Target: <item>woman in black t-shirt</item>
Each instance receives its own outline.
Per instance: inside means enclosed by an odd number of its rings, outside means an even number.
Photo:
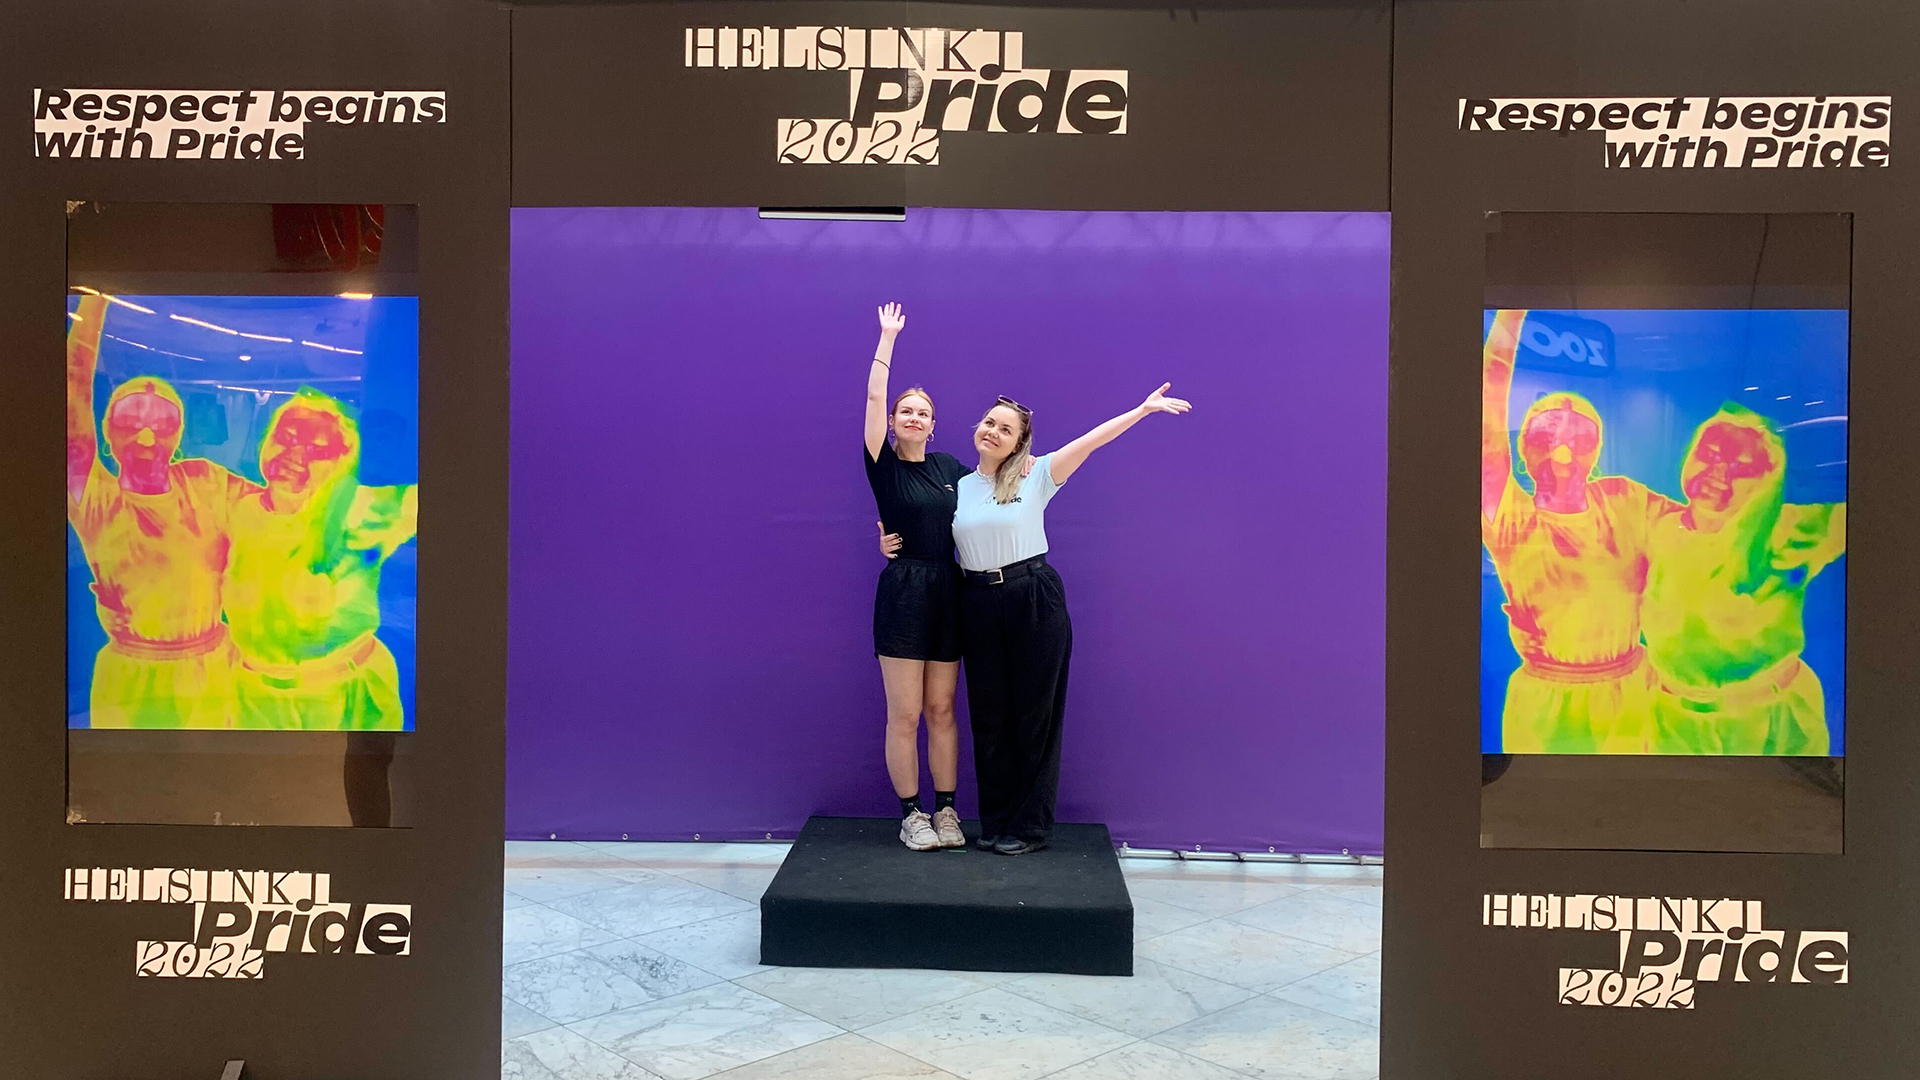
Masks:
[[[914,850],[965,847],[953,801],[957,786],[958,750],[955,699],[961,657],[958,626],[959,576],[951,530],[958,480],[970,470],[950,454],[927,452],[934,425],[934,406],[928,393],[917,386],[900,394],[888,408],[888,383],[894,340],[905,324],[897,303],[879,309],[881,333],[868,380],[864,430],[866,471],[881,517],[881,531],[899,535],[900,547],[879,576],[874,615],[874,649],[882,670],[887,702],[886,763],[902,812],[901,841]],[[923,713],[928,727],[928,757],[936,794],[935,809],[929,815],[919,803],[918,727]]]

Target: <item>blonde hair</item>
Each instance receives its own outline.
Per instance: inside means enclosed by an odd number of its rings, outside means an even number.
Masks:
[[[935,415],[937,411],[932,398],[924,388],[917,386],[913,386],[901,392],[894,400],[888,413],[889,417],[897,413],[901,403],[908,397],[919,396],[927,402],[930,416]]]
[[[1032,424],[1030,412],[997,402],[983,416],[983,422],[994,408],[1007,407],[1020,419],[1021,433],[1014,449],[1000,464],[993,477],[993,492],[996,502],[1003,505],[1012,502],[1018,494],[1024,480],[1028,461],[1031,457]]]

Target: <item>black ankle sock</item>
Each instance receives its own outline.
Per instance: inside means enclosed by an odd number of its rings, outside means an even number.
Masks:
[[[956,792],[944,792],[936,790],[935,797],[935,812],[945,809],[954,808]]]
[[[900,798],[901,814],[903,818],[913,813],[922,811],[917,793],[911,796]]]

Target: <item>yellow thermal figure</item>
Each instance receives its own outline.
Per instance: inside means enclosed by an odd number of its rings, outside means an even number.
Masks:
[[[86,296],[70,324],[67,342],[68,517],[91,569],[97,614],[109,640],[96,657],[90,691],[90,726],[97,728],[218,728],[231,726],[231,646],[220,616],[232,507],[252,486],[209,460],[177,460],[185,416],[180,397],[165,380],[140,375],[115,387],[103,411],[105,436],[118,472],[109,471],[99,457],[92,390],[100,338],[109,308],[105,297]]]
[[[1648,540],[1653,523],[1675,508],[1673,503],[1635,481],[1619,476],[1593,477],[1602,440],[1602,421],[1591,403],[1576,393],[1550,393],[1532,404],[1519,425],[1519,450],[1535,491],[1528,493],[1513,476],[1507,422],[1513,365],[1525,311],[1498,311],[1483,350],[1482,535],[1505,594],[1510,637],[1523,665],[1509,677],[1503,708],[1503,749],[1510,753],[1652,753],[1653,674],[1641,643],[1641,607],[1648,566]]]
[[[402,730],[404,719],[397,663],[379,637],[379,579],[385,559],[416,533],[418,487],[368,487],[358,484],[360,438],[356,422],[340,402],[312,388],[303,388],[273,413],[259,456],[266,488],[241,499],[233,513],[233,544],[225,591],[225,612],[241,660],[234,674],[239,726],[245,728],[327,730]]]
[[[1660,520],[1653,532],[1643,626],[1649,657],[1657,676],[1656,745],[1664,753],[1825,756],[1831,750],[1822,685],[1800,658],[1805,645],[1804,604],[1810,579],[1844,552],[1845,504],[1789,505],[1781,499],[1787,455],[1782,442],[1762,416],[1729,403],[1697,429],[1682,467],[1683,512]]]

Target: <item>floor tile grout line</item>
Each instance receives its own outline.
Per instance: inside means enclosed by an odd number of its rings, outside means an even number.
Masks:
[[[514,894],[530,903],[544,903],[550,907],[557,901],[583,896],[592,896],[598,892],[610,892],[616,888],[638,888],[654,882],[624,882],[615,878],[609,886],[601,886],[578,892],[571,892],[565,896],[556,896],[549,899],[533,899],[525,894]],[[689,888],[698,888],[719,896],[731,896],[735,899],[747,899],[747,897],[739,896],[725,890],[717,890],[711,886],[704,886],[699,882],[690,882],[678,874],[668,871],[661,871],[652,867],[633,867],[655,874],[661,874],[673,882],[677,882]],[[580,871],[587,871],[591,874],[597,874],[598,870],[591,867],[568,867],[568,869],[580,869]]]
[[[581,1023],[630,1008],[634,1008],[701,989],[723,982],[737,982],[738,980],[726,979],[716,973],[700,967],[688,961],[662,952],[632,938],[616,938],[614,941],[567,951],[516,963],[511,965],[503,965],[503,976],[502,997],[560,1026],[564,1026],[568,1023]],[[634,944],[684,965],[690,969],[712,978],[716,981],[690,990],[679,991],[674,994],[655,996],[650,995],[647,999],[634,1005],[613,1009],[564,1023],[553,1019],[517,999],[507,997],[504,984],[504,971],[506,967],[513,967],[555,959],[580,953],[587,953],[593,950],[620,943]],[[625,974],[597,957],[589,957],[596,963],[617,974]],[[629,976],[629,980],[638,984],[638,980],[633,980]]]
[[[575,1029],[573,1025],[560,1025],[568,1032],[581,1040],[606,1052],[621,1060],[630,1064],[639,1069],[644,1073],[651,1076],[658,1076],[658,1074],[609,1046],[598,1042]],[[575,1023],[583,1023],[586,1021],[579,1021]]]
[[[917,1056],[909,1052],[868,1037],[863,1033],[873,1029],[925,1010],[953,1004],[995,989],[1005,989],[1005,984],[995,984],[941,1003],[935,1003],[902,1015],[858,1029],[851,1029],[849,1033],[866,1039],[871,1042],[951,1075],[959,1075],[932,1061]],[[1018,994],[1008,990],[1007,993],[1074,1019],[1084,1021],[1128,1037],[1131,1041],[1111,1049],[1118,1050],[1142,1042],[1142,1038],[1100,1022],[1083,1017]],[[1048,1073],[1033,1077],[1032,1080],[1044,1080],[1044,1076],[1050,1076],[1066,1069],[1075,1067],[1111,1051],[1104,1051],[1087,1058],[1083,1058]],[[1027,973],[1031,974],[1046,974],[1044,973]]]
[[[1237,921],[1228,916],[1217,921],[1229,922],[1236,926],[1278,936],[1298,943],[1347,954],[1350,960],[1367,954],[1339,946],[1330,945],[1263,927]]]
[[[1151,1035],[1147,1036],[1142,1036],[1118,1027],[1099,1019],[1095,1018],[1082,1016],[1081,1014],[1064,1009],[1036,998],[1029,997],[1025,994],[1021,994],[1008,988],[1007,992],[1044,1006],[1053,1010],[1079,1019],[1083,1019],[1096,1024],[1129,1036],[1136,1041],[1144,1041],[1152,1037]],[[1240,990],[1247,990],[1255,996],[1259,996],[1258,992],[1254,992],[1245,987],[1241,987],[1201,973],[1188,971],[1184,969],[1176,969],[1193,976]],[[1164,1030],[1172,1030],[1172,1028],[1191,1021],[1182,1021],[1181,1024],[1175,1024]],[[1052,973],[1043,972],[1031,974],[1066,974],[1064,973]],[[1150,963],[1158,963],[1160,962],[1149,959]],[[1211,1011],[1215,1012],[1222,1011],[1217,1009]],[[1202,1015],[1212,1015],[1210,1013]],[[1017,982],[1021,980],[1013,980]]]
[[[567,1024],[565,1025],[560,1025],[572,1034],[586,1042],[601,1049],[630,1064],[639,1069],[645,1074],[651,1077],[660,1076],[641,1063],[616,1050],[611,1047],[596,1041],[577,1030],[573,1024]],[[710,984],[710,986],[698,988],[675,995],[671,995],[667,998],[655,999],[656,1002],[668,1000],[672,997],[678,997],[708,989],[717,984]],[[767,1060],[765,1057],[754,1061],[742,1063],[741,1068],[746,1065],[755,1064],[759,1061]],[[600,1017],[584,1018],[574,1024],[583,1024],[593,1019],[597,1019]],[[698,1080],[708,1080],[708,1078],[718,1075],[717,1073],[709,1073]],[[571,1080],[571,1078],[561,1078],[561,1080]],[[815,1040],[815,1042],[826,1041],[824,1040]],[[651,1004],[655,1002],[642,1003],[645,1004]],[[611,1014],[601,1014],[601,1016],[609,1015]],[[767,1055],[770,1057],[779,1055]],[[813,1044],[802,1044],[803,1046]],[[720,1070],[723,1072],[728,1070]]]
[[[548,1023],[549,1027],[529,1032],[524,1032],[509,1039],[503,1037],[503,1043],[516,1041],[544,1031],[550,1030],[554,1027],[564,1027],[564,1025],[543,1014],[519,1002],[512,1002]],[[513,1000],[505,998],[504,992],[502,996],[503,1000]]]
[[[785,1002],[753,987],[743,987],[753,992],[760,994],[821,1021],[840,1028],[844,1033],[859,1035],[865,1030],[885,1024],[920,1011],[952,1004],[988,990],[1004,988],[1008,983],[993,983],[978,986],[974,989],[939,1002],[933,1002],[894,1017],[890,1017],[858,1028],[848,1027],[838,1022],[807,1011],[801,1006]],[[949,971],[953,969],[810,969],[817,970],[837,971],[844,970],[918,970]],[[766,973],[762,971],[749,974],[730,981],[737,983],[742,983],[746,980]],[[776,966],[765,970],[788,970]],[[971,973],[965,972],[955,972],[963,976]],[[990,974],[1006,974],[1004,973],[986,973]]]
[[[1158,1047],[1219,1068],[1235,1076],[1254,1078],[1254,1080],[1263,1080],[1261,1072],[1237,1069],[1209,1058],[1203,1057],[1157,1041],[1158,1035],[1141,1041],[1149,1042]]]
[[[1172,1053],[1182,1057],[1221,1069],[1235,1076],[1255,1078],[1255,1080],[1259,1080],[1261,1074],[1242,1070],[1236,1069],[1213,1060],[1189,1053],[1178,1048],[1155,1041],[1164,1031],[1153,1036],[1139,1037],[1135,1042],[1106,1053],[1115,1053],[1136,1045],[1147,1044]],[[1096,1058],[1106,1056],[1106,1054],[1096,1055]],[[1051,1076],[1056,1075],[1058,1071],[1046,1075]],[[1170,1027],[1167,1031],[1176,1030]],[[1045,1080],[1045,1076],[1038,1079]],[[1186,1026],[1182,1024],[1175,1027]]]
[[[1115,1053],[1147,1041],[1139,1036],[1130,1036],[1131,1041],[1121,1045],[1079,1060],[1039,1076],[1034,1080],[1043,1080],[1047,1077],[1055,1076],[1070,1069],[1076,1068],[1111,1053]]]
[[[950,1006],[986,992],[986,991],[999,988],[997,983],[996,985],[982,986],[977,989],[950,999],[944,1002],[933,1003],[897,1016],[893,1017],[867,1025],[861,1028],[849,1029],[853,1034],[861,1034],[866,1031],[879,1027],[885,1024],[890,1023],[929,1009]],[[896,1049],[896,1052],[907,1053],[904,1051],[899,1051],[895,1048],[889,1047],[891,1049]],[[878,1040],[869,1040],[878,1043],[879,1041]],[[883,1043],[879,1045],[887,1045]],[[910,1057],[914,1055],[908,1054]],[[930,1065],[934,1063],[928,1062]]]
[[[1079,1013],[1070,1011],[1018,992],[1012,988],[1013,984],[1021,981],[1019,978],[983,986],[969,992],[941,1002],[935,1002],[896,1017],[892,1017],[861,1027],[848,1027],[838,1022],[810,1011],[801,1006],[790,1003],[765,993],[754,987],[742,985],[744,980],[761,973],[757,972],[729,979],[723,979],[715,973],[699,968],[687,961],[681,960],[679,961],[696,970],[712,976],[719,981],[707,985],[712,986],[722,982],[738,986],[745,991],[767,999],[835,1029],[840,1034],[851,1034],[866,1038],[863,1032],[872,1028],[880,1026],[924,1010],[944,1006],[948,1006],[993,989],[1000,989],[1011,995],[1021,998],[1062,1014],[1126,1036],[1133,1041],[1093,1056],[1096,1057],[1119,1050],[1138,1042],[1152,1041],[1165,1034],[1187,1024],[1195,1022],[1235,1007],[1247,1001],[1251,1001],[1260,998],[1267,998],[1293,1007],[1304,1008],[1319,1014],[1364,1027],[1370,1027],[1378,1031],[1378,1024],[1360,1020],[1316,1006],[1279,997],[1279,992],[1298,983],[1352,963],[1352,960],[1322,970],[1295,980],[1290,981],[1267,991],[1257,991],[1250,989],[1252,988],[1226,982],[1198,972],[1191,972],[1172,964],[1166,965],[1191,974],[1243,990],[1247,991],[1252,995],[1240,1002],[1211,1011],[1193,1019],[1172,1025],[1165,1029],[1146,1035],[1138,1035],[1115,1026],[1097,1018],[1085,1016]],[[532,1014],[546,1021],[554,1027],[562,1027],[591,1043],[594,1041],[574,1029],[573,1025],[579,1024],[624,1010],[620,1009],[610,1009],[590,1017],[582,1017],[566,1023],[562,1023],[522,1002],[515,999],[507,998]],[[645,1001],[627,1008],[633,1008],[656,1003],[687,994],[695,993],[708,987],[703,986],[680,992],[676,994],[654,997],[650,997]],[[940,1066],[933,1062],[918,1058],[892,1047],[887,1048],[916,1060],[920,1060],[931,1067],[938,1069]],[[630,1060],[597,1042],[593,1044],[597,1046],[601,1046],[617,1056],[621,1056],[623,1060]],[[1070,1068],[1092,1058],[1088,1058],[1063,1067],[1061,1069]],[[538,1031],[524,1033],[515,1039],[524,1038],[530,1035],[540,1033]],[[602,946],[590,946],[573,952],[583,952]],[[1371,954],[1363,954],[1354,958],[1354,960],[1363,959]],[[1185,1053],[1173,1047],[1164,1047],[1177,1053]],[[824,1038],[813,1042],[827,1041]],[[836,1038],[836,1034],[825,1038]],[[551,1028],[544,1028],[540,1031],[551,1030]],[[557,955],[570,955],[568,953],[556,954]],[[813,1043],[803,1044],[803,1046],[815,1044]],[[876,1042],[876,1045],[885,1045]],[[868,1038],[870,1042],[875,1041]],[[1194,1055],[1184,1055],[1190,1057]],[[790,1051],[781,1051],[785,1053]]]
[[[1220,916],[1203,916],[1201,921],[1182,927],[1144,938],[1137,939],[1135,943],[1136,948],[1141,944],[1167,937],[1172,935],[1202,928],[1210,923],[1219,922],[1231,923],[1235,927],[1251,930],[1284,938],[1290,941],[1347,954],[1347,959],[1324,970],[1330,970],[1334,967],[1342,966],[1355,960],[1374,955],[1380,951],[1377,947],[1369,951],[1356,953],[1349,949],[1338,946],[1334,946],[1263,927],[1241,922],[1235,919],[1230,914]],[[630,941],[657,952],[661,951],[645,945],[639,938],[657,933],[662,933],[674,930],[680,930],[725,918],[730,918],[746,912],[730,912],[721,915],[711,916],[706,918],[653,931],[649,931],[645,934],[636,936],[630,935],[615,935],[616,939]],[[615,932],[591,923],[539,901],[529,900],[524,906],[545,907],[555,913],[582,923],[607,933]],[[518,961],[514,963],[528,963],[538,960],[580,951],[601,947],[609,942],[600,945],[584,946],[540,957],[535,957],[525,961]],[[1214,978],[1203,973],[1180,968],[1188,973],[1210,978]],[[738,976],[727,981],[747,977],[760,972],[751,972],[744,976]],[[693,963],[674,956],[673,958],[697,968]],[[718,973],[709,971],[708,974],[713,974],[717,978],[721,978]],[[1199,912],[1193,912],[1189,909],[1182,909],[1194,914],[1204,914]],[[1044,974],[1042,973],[1023,973],[1027,974]],[[1166,962],[1161,959],[1155,962]],[[1224,981],[1216,978],[1215,981]],[[1171,966],[1180,967],[1175,964]]]
[[[798,1052],[844,1036],[857,1038],[873,1046],[936,1070],[939,1075],[936,1079],[950,1077],[956,1080],[964,1080],[960,1075],[924,1059],[867,1038],[852,1030],[843,1030],[840,1035],[806,1044],[757,1061],[744,1064],[720,1073],[712,1074],[699,1080],[725,1080],[728,1073],[740,1071],[785,1055]],[[1037,1076],[1031,1080],[1043,1080]]]
[[[662,927],[657,930],[647,931],[645,935],[625,935],[607,927],[591,922],[555,907],[550,903],[544,903],[536,901],[529,901],[530,905],[541,906],[567,918],[577,921],[606,933],[613,934],[617,939],[638,941],[638,937],[675,930],[722,918],[726,918],[744,914],[749,910],[757,910],[757,903],[716,890],[707,890],[732,899],[741,900],[754,906],[744,910],[728,912],[672,926]],[[694,883],[687,883],[696,887],[705,888]],[[598,946],[587,946],[589,948]]]
[[[1204,911],[1178,903],[1177,901],[1165,900],[1155,896],[1138,897],[1138,899],[1146,899],[1211,919],[1225,918],[1300,894],[1294,893],[1264,900],[1224,913],[1217,913]],[[1136,899],[1129,888],[1129,899]]]
[[[614,941],[605,942],[593,945],[564,950],[560,952],[527,959],[523,961],[517,961],[513,964],[503,964],[503,969],[508,966],[514,966],[520,963],[529,963],[540,960],[601,947],[620,941],[631,942],[680,962],[724,981],[734,981],[708,969],[702,968],[692,962],[665,952],[647,944],[635,936],[628,936],[615,934]],[[724,918],[729,918],[745,912],[733,912],[724,915],[712,916],[708,918],[670,927],[666,927],[656,931],[649,931],[646,936],[656,933],[662,933],[675,930],[679,930]],[[601,927],[595,926],[565,912],[550,908],[555,913],[582,923],[607,933],[614,933]],[[546,905],[530,901],[528,905],[546,907]]]
[[[1105,1022],[1086,1017],[1080,1015],[1025,995],[1019,994],[1007,988],[1008,984],[997,984],[984,987],[977,991],[955,998],[943,1003],[936,1003],[903,1015],[908,1015],[928,1009],[952,1004],[991,990],[1001,990],[1008,994],[1076,1020],[1081,1020],[1120,1034],[1125,1035],[1134,1041],[1142,1041],[1142,1037],[1134,1035]],[[862,1029],[856,1030],[852,1033],[859,1034],[863,1031],[893,1021],[889,1020],[880,1022]],[[1030,974],[1050,974],[1048,973],[1026,973]],[[901,1019],[897,1017],[891,1019]]]
[[[1243,984],[1235,983],[1163,961],[1158,961],[1189,974],[1211,979],[1250,993],[1255,996],[1265,996],[1333,969],[1331,968],[1323,969],[1292,979],[1266,990],[1257,989]]]
[[[1352,1018],[1317,1006],[1278,997],[1278,992],[1298,983],[1290,983],[1285,986],[1255,996],[1270,998],[1283,1004],[1306,1009],[1327,1016],[1364,1027],[1372,1028],[1377,1034],[1380,1024]]]
[[[504,874],[513,871],[563,870],[608,877],[611,883],[567,895],[581,895],[610,888],[645,883],[620,880],[616,875],[634,870],[642,870],[668,879],[708,889],[712,887],[688,879],[686,875],[714,871],[745,871],[766,869],[763,863],[743,863],[719,862],[689,866],[681,869],[670,869],[663,866],[625,860],[626,866],[503,866],[503,890],[525,899],[535,899],[522,892],[517,892],[505,882]],[[561,900],[567,897],[552,897]]]
[[[1363,953],[1339,946],[1330,945],[1264,927],[1238,921],[1232,915],[1216,916],[1208,921],[1230,923],[1234,926],[1284,938],[1291,941],[1337,952],[1348,954],[1349,959],[1355,959],[1376,952],[1379,948]],[[1180,933],[1206,925],[1205,923],[1198,923],[1169,933]],[[1169,936],[1164,934],[1157,937]]]
[[[1370,954],[1349,954],[1347,958],[1338,963],[1285,982],[1268,990],[1260,990],[1224,979],[1216,975],[1210,975],[1204,972],[1194,970],[1170,959],[1159,957],[1147,957],[1155,962],[1180,970],[1186,973],[1206,978],[1252,992],[1256,995],[1264,995],[1276,990],[1292,985],[1306,978],[1310,978],[1344,965],[1354,960]],[[1242,924],[1234,924],[1247,929],[1252,929],[1282,937],[1288,937],[1288,940],[1295,941],[1338,952],[1346,952],[1346,950],[1341,950],[1311,942],[1307,942],[1302,939],[1292,938],[1273,931],[1266,931],[1256,927],[1246,927]],[[1206,924],[1202,923],[1171,933],[1178,933],[1197,928]],[[1209,921],[1228,921],[1222,918]],[[1163,938],[1171,935],[1158,935]]]

